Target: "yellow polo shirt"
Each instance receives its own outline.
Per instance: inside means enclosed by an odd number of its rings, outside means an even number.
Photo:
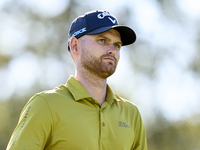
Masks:
[[[66,85],[59,86],[53,90],[40,93],[32,97],[23,109],[17,126],[13,133],[7,148],[7,150],[147,150],[145,130],[140,114],[136,106],[128,101],[121,98],[113,93],[109,86],[107,86],[107,97],[105,102],[101,105],[94,99],[91,96],[87,91],[75,78],[71,76]]]

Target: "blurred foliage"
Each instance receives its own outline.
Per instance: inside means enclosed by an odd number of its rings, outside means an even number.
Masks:
[[[1,57],[0,62],[0,68],[2,68],[7,64],[10,62],[11,58],[8,56],[2,55],[0,52],[0,59]]]
[[[165,17],[171,21],[174,21],[180,23],[184,20],[182,20],[183,18],[184,17],[179,17],[183,15],[180,9],[179,8],[177,2],[179,1],[169,0],[157,0],[158,4],[160,7],[161,13],[163,13],[163,17]]]
[[[6,149],[6,147],[13,131],[17,124],[19,117],[21,111],[26,102],[18,99],[18,100],[13,98],[13,99],[10,100],[5,102],[0,102],[0,121],[1,119],[0,126],[0,149],[2,150]]]
[[[200,77],[200,28],[198,25],[197,30],[197,34],[196,45],[197,49],[196,47],[197,50],[193,60],[189,66],[189,69],[193,71],[197,76],[198,77]],[[200,23],[200,18],[199,21]]]
[[[39,63],[42,66],[45,59],[49,57],[53,57],[67,65],[64,69],[66,74],[74,67],[67,51],[67,37],[68,29],[72,20],[77,16],[92,9],[87,5],[80,5],[78,0],[70,0],[66,10],[57,16],[51,17],[45,17],[33,11],[18,0],[12,0],[7,2],[5,6],[0,11],[0,13],[12,18],[17,19],[22,23],[21,27],[27,34],[27,41],[23,47],[12,54],[6,55],[0,52],[0,70],[5,69],[9,64],[9,62],[28,51],[37,56]],[[158,112],[155,120],[150,124],[146,123],[148,143],[149,150],[198,150],[200,146],[199,142],[200,138],[200,121],[193,121],[200,116],[195,116],[189,120],[184,120],[180,122],[169,122]],[[9,99],[5,101],[4,99],[0,100],[0,149],[5,149],[11,135],[17,123],[21,110],[30,97],[34,94],[50,87],[50,86],[45,85],[46,81],[44,82],[45,77],[40,78],[35,83],[24,95],[20,95],[17,91],[13,93]],[[167,48],[161,46],[153,47],[148,41],[139,39],[137,43],[131,46],[132,51],[128,51],[131,63],[137,71],[148,76],[154,80],[156,77],[156,70],[165,56],[171,56],[171,55]],[[170,21],[180,24],[184,22],[181,11],[177,9],[176,1],[170,0],[157,0],[157,4],[159,4],[160,9],[160,13]],[[197,36],[196,42],[197,52],[192,61],[187,68],[199,76],[200,72],[200,36]],[[118,10],[118,14],[116,14],[122,24],[126,24],[131,16],[131,6],[123,6],[123,9]],[[42,69],[43,73],[45,72],[45,65]],[[196,30],[200,33],[199,25]],[[0,49],[2,49],[1,44],[0,45]],[[126,15],[128,17],[122,17]]]
[[[169,122],[158,113],[155,122],[149,126],[148,125],[147,132],[148,146],[149,150],[199,150],[200,146],[199,140],[200,138],[200,122],[196,120],[197,116],[199,119],[199,114],[193,118],[189,120],[185,120],[176,122]]]

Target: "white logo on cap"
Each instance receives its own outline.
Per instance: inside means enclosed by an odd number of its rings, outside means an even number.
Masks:
[[[110,21],[111,19],[111,21],[114,25],[116,21],[114,18],[114,20],[109,17],[108,17]]]
[[[68,39],[68,43],[70,41],[72,37],[76,37],[75,36],[84,32],[86,32],[86,27],[85,27],[81,29],[72,34],[72,36]]]
[[[100,19],[104,19],[105,16],[110,16],[114,18],[116,17],[112,16],[109,12],[104,12],[99,14],[96,16]],[[108,17],[110,21],[114,24],[116,23],[116,19],[112,19],[109,17]]]

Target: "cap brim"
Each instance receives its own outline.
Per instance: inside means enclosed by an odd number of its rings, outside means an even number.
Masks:
[[[120,33],[123,46],[131,44],[135,42],[136,40],[136,35],[134,31],[130,28],[126,26],[118,25],[117,26],[113,26],[113,30],[114,29],[118,31]]]
[[[136,35],[134,31],[130,28],[126,26],[120,25],[115,25],[117,26],[113,26],[103,27],[98,29],[90,32],[86,34],[88,35],[101,33],[111,29],[115,29],[116,30],[120,33],[122,44],[122,46],[128,45],[134,43],[136,40]]]

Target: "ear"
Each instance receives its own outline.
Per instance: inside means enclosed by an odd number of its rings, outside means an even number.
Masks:
[[[78,43],[79,42],[77,38],[73,37],[72,37],[70,41],[70,50],[73,55],[78,55],[79,54]]]

